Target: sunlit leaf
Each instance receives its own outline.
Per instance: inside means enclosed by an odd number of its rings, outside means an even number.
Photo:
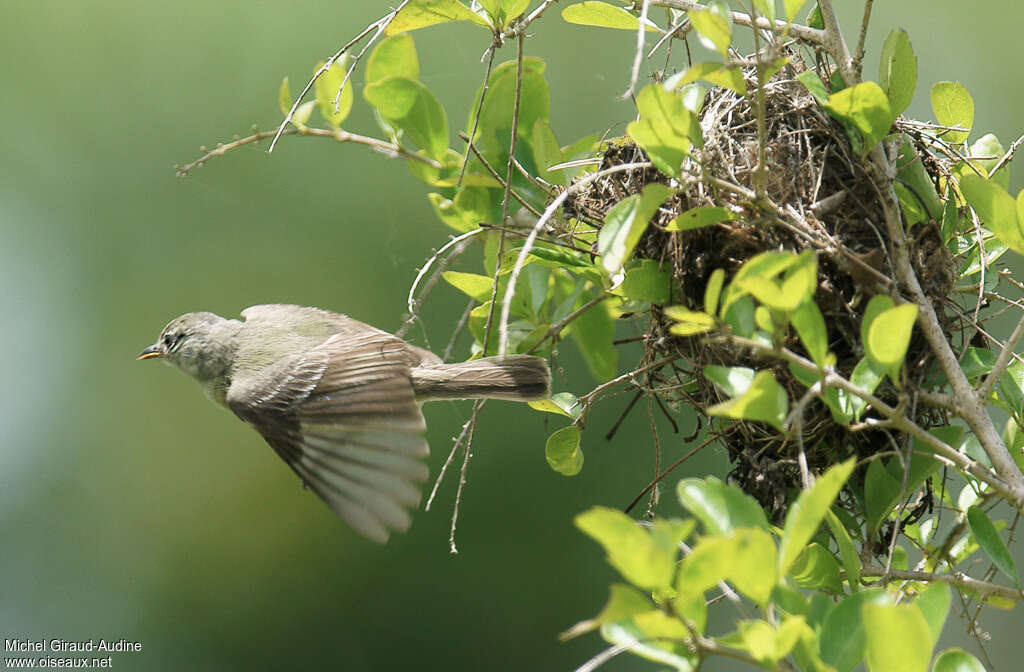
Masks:
[[[393,35],[433,25],[454,21],[466,21],[489,29],[489,24],[484,18],[456,0],[411,0],[397,15],[390,23],[385,31],[387,35]]]
[[[704,308],[706,313],[713,316],[717,311],[718,303],[724,281],[724,269],[716,269],[711,275],[706,286],[704,296]]]
[[[974,175],[966,175],[960,182],[961,189],[968,202],[977,213],[983,225],[990,229],[1003,242],[1019,254],[1024,254],[1024,233],[1018,215],[1018,202],[1004,189],[993,181]]]
[[[710,416],[721,416],[741,420],[764,422],[780,430],[788,409],[788,398],[785,390],[775,379],[774,375],[769,371],[761,371],[755,377],[749,389],[741,396],[709,407],[706,411]]]
[[[670,333],[681,336],[690,336],[708,332],[715,328],[716,324],[714,317],[705,313],[692,311],[682,306],[673,306],[665,308],[664,314],[675,322],[670,328]]]
[[[928,624],[933,641],[938,641],[950,609],[951,601],[951,595],[949,586],[940,582],[933,582],[922,590],[914,601]]]
[[[488,301],[492,292],[493,281],[491,277],[477,274],[463,272],[447,271],[441,275],[444,280],[470,297],[480,302]]]
[[[494,190],[482,187],[466,186],[459,190],[454,199],[450,200],[438,193],[430,193],[428,197],[439,219],[448,226],[458,232],[466,232],[477,228],[481,222],[491,221],[493,210],[496,204]]]
[[[448,125],[446,113],[432,92],[420,82],[400,75],[390,75],[364,87],[364,96],[377,110],[380,115],[391,124],[399,128],[431,157],[439,161],[444,161],[448,148]]]
[[[667,267],[662,268],[660,264],[653,260],[643,259],[639,265],[628,270],[623,281],[618,290],[623,296],[631,299],[647,301],[661,305],[668,303],[670,296],[670,287],[671,273]]]
[[[763,510],[758,502],[735,486],[726,484],[713,477],[702,479],[691,478],[680,480],[677,491],[681,504],[701,521],[707,534],[726,534],[740,528],[753,527],[768,530],[768,524]]]
[[[672,76],[665,81],[664,88],[671,90],[678,89],[686,85],[700,80],[732,90],[741,95],[745,95],[747,91],[745,79],[741,68],[737,66],[715,62],[703,62],[694,65]]]
[[[810,540],[817,532],[836,497],[851,474],[856,463],[855,459],[851,459],[832,467],[817,480],[811,489],[801,493],[788,511],[779,550],[779,573],[785,575]]]
[[[561,13],[562,18],[569,23],[599,27],[621,29],[635,31],[640,27],[639,18],[621,7],[593,0],[586,1],[570,5],[564,8]],[[655,32],[660,32],[657,26],[649,21],[644,30]]]
[[[931,672],[986,672],[986,668],[976,657],[962,649],[958,648],[950,648],[940,653],[935,660]]]
[[[832,553],[818,543],[811,543],[803,548],[800,554],[793,563],[788,573],[798,587],[813,590],[823,590],[836,594],[842,594],[842,585],[839,565]]]
[[[399,75],[415,80],[419,78],[419,62],[413,38],[405,33],[382,40],[372,51],[366,66],[365,77],[367,83],[375,82],[389,75]]]
[[[784,8],[787,22],[792,22],[796,16],[806,3],[808,0],[784,0]]]
[[[288,115],[291,109],[293,102],[290,91],[289,78],[286,76],[283,80],[279,90],[279,105],[282,115]]]
[[[828,355],[828,337],[826,324],[823,315],[815,302],[811,300],[806,300],[790,313],[790,321],[796,330],[804,347],[814,362],[820,366],[824,366]]]
[[[859,556],[847,529],[833,511],[829,510],[826,514],[825,520],[837,545],[848,585],[852,593],[858,591],[861,573],[861,564]]]
[[[731,44],[732,27],[727,8],[724,13],[709,7],[709,9],[699,10],[692,9],[688,10],[688,16],[703,46],[712,51],[716,51],[724,57],[728,57],[728,50]]]
[[[703,368],[703,373],[706,378],[714,383],[726,394],[731,397],[742,396],[749,388],[755,376],[755,370],[745,367],[727,367],[716,365],[708,365]]]
[[[974,103],[972,98],[965,88],[958,82],[943,81],[933,85],[930,95],[932,109],[936,117],[936,121],[943,126],[955,126],[964,130],[958,131],[950,131],[943,137],[950,142],[957,143],[965,141],[968,137],[973,126],[974,116]]]
[[[570,425],[553,432],[547,439],[545,450],[545,455],[548,463],[553,470],[565,476],[573,476],[579,473],[583,465],[583,453],[580,445],[581,433],[577,425]]]
[[[689,153],[691,146],[700,143],[700,132],[695,115],[686,108],[682,96],[674,92],[666,91],[660,84],[652,84],[643,88],[637,95],[636,104],[641,118],[627,125],[627,133],[644,151],[657,168],[667,175],[678,177],[680,166]]]
[[[883,605],[866,603],[861,610],[866,638],[865,658],[869,672],[926,672],[931,658],[934,641],[926,621],[919,608],[913,604]]]
[[[889,133],[890,128],[897,115],[893,110],[885,93],[877,83],[868,81],[841,90],[830,95],[824,107],[832,116],[851,125],[858,130],[863,138],[865,150],[869,149]]]
[[[704,227],[718,223],[739,219],[739,217],[726,208],[718,206],[705,206],[687,210],[670,221],[664,231],[685,231]]]
[[[532,408],[539,411],[566,416],[574,420],[579,416],[581,409],[578,399],[574,394],[567,392],[560,392],[551,395],[548,399],[529,402],[528,405]]]
[[[339,128],[350,112],[353,102],[353,94],[351,81],[346,82],[339,98],[338,93],[346,74],[346,70],[343,63],[333,63],[329,69],[317,78],[315,84],[315,93],[318,106],[321,115],[333,128]],[[317,65],[317,72],[325,64],[322,62]],[[337,108],[335,104],[336,97],[338,101]]]
[[[650,590],[668,588],[672,582],[678,550],[676,546],[678,542],[666,528],[668,524],[663,522],[649,531],[638,525],[636,521],[617,510],[604,507],[595,507],[575,517],[575,523],[580,529],[600,543],[606,551],[609,563],[614,567],[629,581],[638,587]]]

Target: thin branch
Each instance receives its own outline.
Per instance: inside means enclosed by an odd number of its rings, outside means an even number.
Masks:
[[[473,143],[469,141],[469,137],[460,131],[459,137],[468,143],[468,147],[481,162],[484,167],[499,184],[505,189],[507,182],[482,155]],[[514,198],[530,212],[539,218],[541,212],[538,210],[516,191],[512,189],[509,194]]]
[[[646,34],[648,23],[648,13],[650,4],[650,0],[643,0],[637,30],[637,43],[628,86],[626,90],[620,97],[622,99],[630,98],[634,93],[639,77],[640,68],[643,60]]]
[[[993,167],[988,173],[988,177],[990,178],[1012,159],[1016,151],[1024,142],[1024,135],[1021,135],[1012,143],[1010,147],[997,163]]]
[[[790,35],[807,42],[822,45],[826,44],[826,36],[825,31],[808,27],[804,25],[777,20],[773,22],[765,17],[757,17],[755,22],[749,14],[733,11],[731,15],[732,23],[749,27],[755,25],[760,29],[769,30],[776,34],[785,34],[787,30]],[[707,6],[692,0],[651,0],[650,5],[685,10],[705,10]]]
[[[1006,341],[995,362],[990,372],[977,390],[978,397],[982,399],[987,399],[998,381],[1006,369],[1014,355],[1014,350],[1017,344],[1024,335],[1024,315],[1022,315],[1010,337]]]
[[[866,566],[861,569],[861,577],[877,577],[887,581],[893,579],[904,581],[929,582],[941,582],[957,587],[970,589],[982,597],[990,595],[994,595],[1018,602],[1024,602],[1024,591],[976,579],[961,572],[955,572],[947,574],[938,574],[920,571],[896,570],[887,571],[882,567]]]
[[[718,438],[717,436],[711,436],[694,448],[689,451],[661,472],[639,492],[632,502],[624,509],[624,513],[629,513],[643,497],[646,494],[668,475],[686,461]]]
[[[478,103],[473,119],[473,126],[468,137],[465,138],[467,143],[466,153],[464,154],[459,176],[456,186],[461,187],[464,176],[468,166],[470,150],[474,148],[472,140],[476,135],[479,123],[479,119],[486,96],[489,90],[489,81],[491,74],[497,45],[493,44],[488,48],[487,66],[484,81],[481,90],[480,100]],[[460,137],[464,137],[460,131]],[[479,152],[476,156],[480,157]]]
[[[499,322],[499,341],[498,354],[505,354],[507,350],[508,338],[508,324],[512,298],[515,292],[516,283],[531,249],[539,233],[569,196],[598,179],[613,173],[644,169],[653,165],[648,162],[640,162],[617,165],[591,174],[582,178],[560,193],[548,206],[539,218],[525,241],[510,275],[503,301],[501,316]]]
[[[268,153],[272,153],[279,139],[284,133],[288,125],[292,120],[297,109],[318,78],[330,69],[333,64],[353,46],[375,30],[382,31],[388,26],[402,9],[408,4],[410,0],[403,0],[397,7],[380,19],[370,24],[360,33],[342,47],[315,72],[295,101],[278,128],[271,143]]]
[[[865,53],[866,39],[874,0],[865,0],[864,11],[863,13],[861,27],[853,61],[853,66],[859,76],[862,71],[862,64]]]
[[[435,168],[441,168],[440,163],[425,156],[411,152],[399,145],[371,137],[348,132],[341,129],[327,129],[308,127],[285,130],[281,135],[293,135],[331,138],[339,142],[350,142],[367,146],[385,155],[398,156],[419,162]],[[274,136],[276,132],[256,132],[251,135],[223,144],[212,150],[201,149],[203,155],[189,163],[175,168],[178,177],[184,176],[210,159],[220,156],[245,145],[257,143]]]
[[[472,455],[472,444],[476,423],[476,419],[480,411],[486,403],[486,399],[480,399],[475,402],[471,417],[467,424],[469,429],[465,440],[464,457],[453,507],[449,538],[449,549],[451,554],[457,554],[458,552],[455,541],[456,530],[460,506],[463,496],[464,488],[467,482],[467,474],[469,461]]]
[[[410,314],[415,314],[416,308],[416,302],[415,295],[417,287],[433,264],[445,251],[462,242],[485,231],[478,228],[454,237],[428,259],[426,263],[422,266],[410,288],[407,299],[407,304]]]

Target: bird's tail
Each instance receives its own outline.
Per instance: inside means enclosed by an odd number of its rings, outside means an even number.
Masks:
[[[418,367],[412,370],[412,381],[417,400],[422,401],[450,399],[499,399],[524,402],[545,399],[550,395],[550,371],[545,358],[527,355],[509,355],[483,358],[460,363]]]

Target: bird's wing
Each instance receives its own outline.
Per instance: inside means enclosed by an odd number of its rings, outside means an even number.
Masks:
[[[359,533],[383,544],[391,530],[406,531],[411,519],[406,508],[419,506],[420,486],[429,473],[426,465],[419,459],[428,455],[424,419],[413,393],[406,344],[392,335],[374,330],[355,334],[336,334],[303,355],[291,357],[253,375],[235,377],[227,393],[227,404],[240,418],[253,426],[311,489]]]

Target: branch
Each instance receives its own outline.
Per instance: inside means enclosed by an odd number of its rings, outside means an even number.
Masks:
[[[1023,315],[1009,338],[1005,343],[996,360],[990,372],[977,390],[977,396],[981,399],[987,399],[992,391],[996,383],[1005,371],[1014,355],[1014,350],[1017,344],[1024,335],[1024,315]]]
[[[815,29],[798,23],[787,23],[781,20],[771,21],[765,17],[757,17],[756,23],[749,14],[733,11],[731,15],[732,23],[749,27],[754,26],[761,29],[769,30],[776,34],[783,34],[788,30],[789,34],[807,42],[822,45],[826,45],[826,31]],[[685,10],[700,10],[707,9],[706,5],[690,0],[651,0],[650,5]]]
[[[878,577],[885,581],[893,579],[904,581],[929,582],[939,582],[962,588],[967,588],[977,593],[979,597],[994,595],[1018,602],[1024,602],[1024,591],[988,582],[973,578],[961,572],[956,572],[948,574],[938,574],[920,571],[894,570],[885,571],[882,567],[866,566],[861,569],[861,577]]]
[[[348,132],[341,129],[328,129],[304,127],[282,131],[281,135],[294,135],[332,138],[339,142],[350,142],[367,146],[386,155],[397,156],[420,162],[435,168],[440,168],[441,164],[430,158],[410,151],[396,144],[371,137]],[[221,144],[214,150],[201,149],[205,154],[186,165],[176,167],[176,174],[183,177],[192,170],[203,165],[208,160],[225,154],[244,145],[253,144],[275,136],[278,132],[256,132],[251,135],[225,144]]]

